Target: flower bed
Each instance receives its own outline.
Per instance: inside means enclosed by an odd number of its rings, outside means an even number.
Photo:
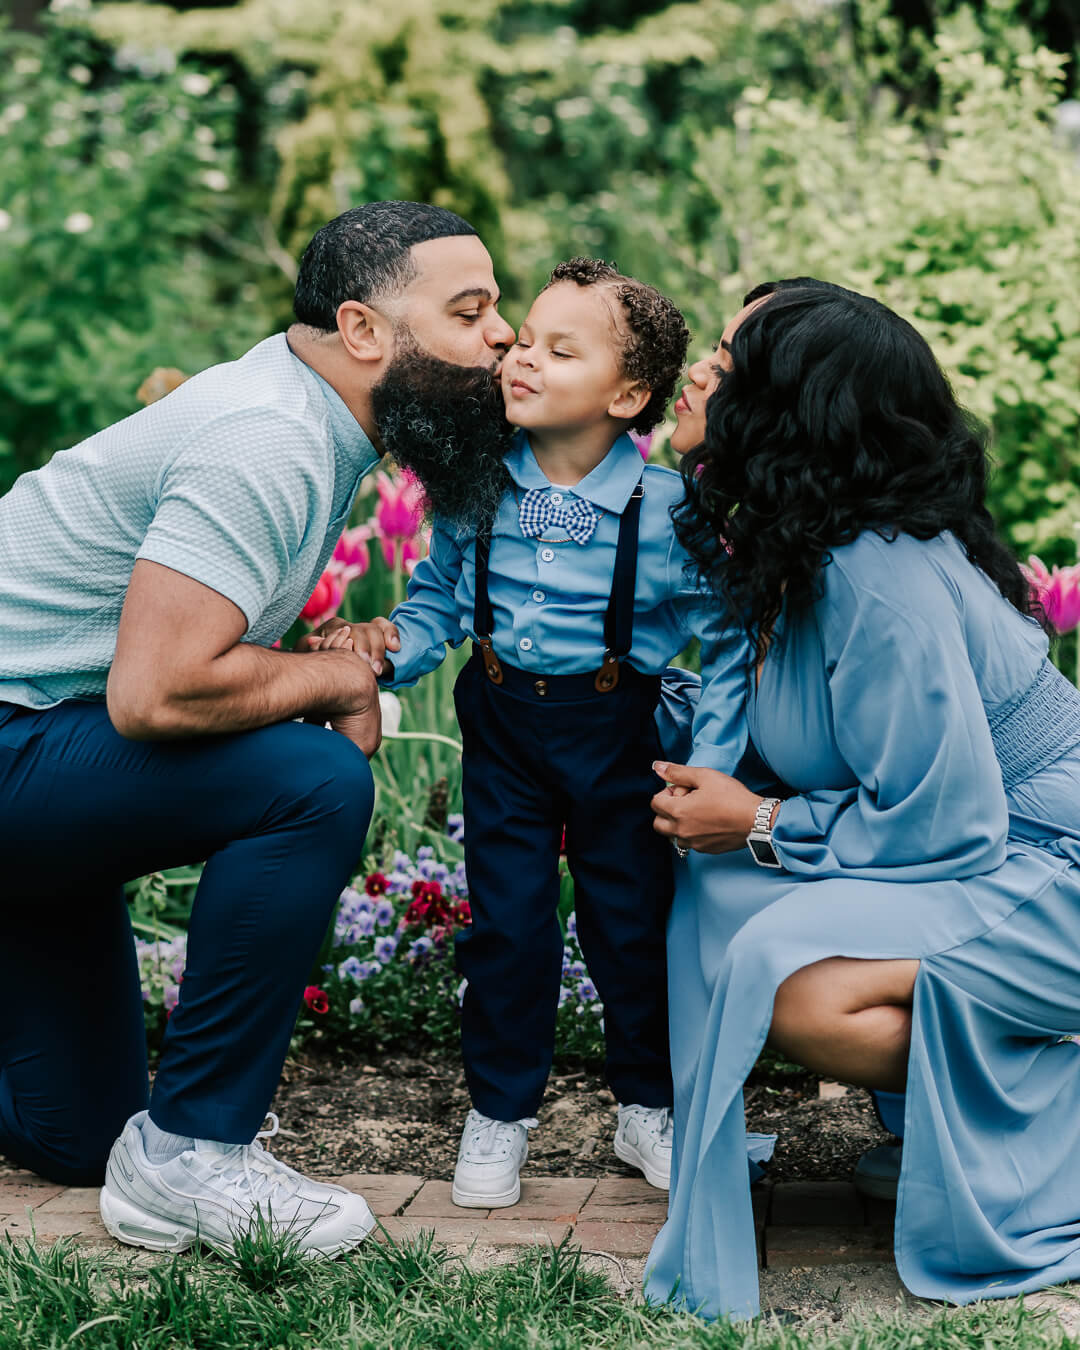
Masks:
[[[456,1045],[465,983],[455,969],[452,939],[472,922],[464,863],[451,866],[437,858],[435,848],[424,845],[413,858],[398,850],[385,871],[373,868],[361,874],[342,892],[319,968],[318,982],[306,988],[296,1030],[301,1040],[315,1039],[356,1049]],[[556,1052],[560,1057],[595,1062],[603,1057],[603,1008],[578,945],[574,912],[564,920],[563,968],[556,1025]],[[168,1018],[177,1001],[186,957],[186,935],[164,940],[136,941],[151,1052],[158,1047]],[[461,839],[461,816],[449,817],[449,838]]]

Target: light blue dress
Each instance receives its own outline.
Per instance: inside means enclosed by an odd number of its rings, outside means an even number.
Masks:
[[[949,534],[926,543],[902,535],[892,543],[869,531],[832,554],[821,600],[801,613],[782,615],[757,688],[747,676],[751,750],[740,776],[762,791],[771,778],[795,794],[780,808],[774,836],[784,871],[759,868],[747,853],[691,856],[679,870],[669,933],[669,984],[676,1137],[670,1212],[646,1266],[646,1293],[654,1301],[673,1297],[708,1316],[752,1316],[758,1309],[756,1254],[747,1171],[742,1088],[767,1036],[776,988],[793,971],[826,957],[917,958],[904,1145],[895,1234],[897,1270],[912,1293],[961,1303],[1026,1291],[1080,1276],[1080,1045],[1061,1038],[1080,1031],[1080,692],[1049,664],[1044,633],[1010,607]]]

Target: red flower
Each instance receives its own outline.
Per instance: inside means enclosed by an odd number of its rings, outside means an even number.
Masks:
[[[316,986],[307,986],[304,991],[303,999],[307,1007],[316,1014],[322,1015],[329,1011],[330,1003],[327,993]]]
[[[364,888],[368,895],[374,897],[382,896],[388,892],[390,883],[387,877],[379,871],[368,876],[365,881]]]
[[[452,912],[454,920],[461,926],[466,926],[471,924],[471,906],[467,900],[463,900],[454,906]]]

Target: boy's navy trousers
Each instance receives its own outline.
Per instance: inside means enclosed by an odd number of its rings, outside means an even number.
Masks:
[[[247,1144],[259,1129],[276,1087],[303,990],[339,894],[361,854],[374,799],[371,772],[362,752],[340,735],[319,727],[289,722],[241,734],[156,742],[124,740],[111,726],[103,703],[69,701],[39,712],[0,703],[0,1154],[55,1180],[84,1185],[100,1183],[109,1149],[128,1116],[147,1105],[147,1072],[140,986],[122,882],[179,863],[207,860],[191,916],[187,968],[166,1036],[149,1110],[156,1125],[178,1135]]]
[[[462,1048],[473,1106],[494,1119],[513,1120],[536,1115],[552,1060],[564,945],[558,918],[560,838],[565,824],[567,861],[575,884],[577,927],[582,952],[604,1006],[608,1082],[620,1103],[668,1107],[672,1102],[667,1019],[665,928],[672,892],[672,848],[654,829],[650,800],[661,785],[649,766],[661,754],[654,719],[661,679],[641,675],[623,661],[615,690],[597,693],[593,674],[541,678],[503,664],[504,684],[490,683],[478,652],[460,674],[454,696],[464,744],[465,857],[473,924],[457,938],[458,965],[468,981],[463,1007]]]

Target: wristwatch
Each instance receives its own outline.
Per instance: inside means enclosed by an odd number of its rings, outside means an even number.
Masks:
[[[771,819],[774,808],[779,804],[780,798],[764,798],[756,811],[753,826],[747,838],[747,845],[752,856],[759,865],[779,869],[782,865],[776,853],[772,840],[772,832]]]

